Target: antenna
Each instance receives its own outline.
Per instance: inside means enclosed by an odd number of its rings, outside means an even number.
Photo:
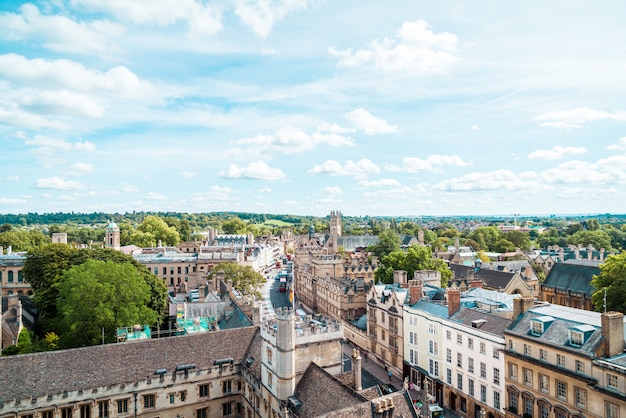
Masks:
[[[603,303],[604,307],[604,313],[606,313],[607,312],[606,307],[607,303],[606,305],[607,297],[607,289],[605,286],[604,291]]]

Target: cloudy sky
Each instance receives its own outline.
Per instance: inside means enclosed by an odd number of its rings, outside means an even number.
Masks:
[[[501,1],[227,0],[57,0],[26,2],[7,0],[0,2],[0,212],[121,212],[137,210],[193,212],[230,211],[324,215],[334,208],[348,215],[507,215],[514,214],[624,213],[626,204],[626,1]]]

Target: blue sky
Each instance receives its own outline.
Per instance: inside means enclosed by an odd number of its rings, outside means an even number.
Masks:
[[[624,213],[626,197],[626,2],[540,1],[511,2],[485,1],[242,0],[218,1],[170,0],[52,0],[31,2],[2,1],[0,9],[0,213],[37,212],[122,212],[135,210],[192,212],[233,211],[326,215],[332,208],[348,215],[482,215],[596,213]]]

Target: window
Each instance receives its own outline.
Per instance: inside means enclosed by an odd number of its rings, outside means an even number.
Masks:
[[[543,403],[540,407],[540,418],[548,418],[549,416],[549,407],[544,404]]]
[[[539,352],[539,356],[540,360],[545,361],[547,361],[547,350],[543,349],[540,349]]]
[[[468,338],[467,343],[468,345],[468,349],[473,350],[473,340],[472,338]]]
[[[570,342],[573,346],[580,347],[584,344],[584,333],[577,330],[570,329],[569,331],[570,335]]]
[[[452,370],[450,369],[446,369],[446,378],[447,384],[452,385]]]
[[[230,380],[226,381],[223,381],[222,384],[222,392],[225,393],[231,393],[232,391],[232,381]]]
[[[91,408],[90,404],[84,404],[80,406],[80,418],[91,418]]]
[[[493,394],[493,405],[494,409],[499,410],[501,406],[500,393],[501,392],[494,391]]]
[[[607,373],[606,378],[607,376],[607,386],[611,389],[617,389],[618,387],[618,376],[610,373]]]
[[[417,334],[413,332],[409,332],[409,343],[413,345],[416,345],[417,343]]]
[[[411,364],[417,364],[417,353],[415,350],[411,349],[409,349],[409,359]]]
[[[169,393],[169,402],[170,404],[174,404],[175,402],[175,394],[173,393]]]
[[[509,350],[514,350],[514,342],[511,338],[510,340],[509,338],[508,343]]]
[[[51,411],[45,411],[41,412],[41,418],[53,418],[53,411],[49,410]]]
[[[533,380],[532,370],[530,369],[523,368],[524,385],[531,387],[532,387],[532,378]]]
[[[196,410],[196,418],[209,418],[208,409],[209,408],[204,408]]]
[[[486,352],[486,344],[484,342],[480,342],[480,352],[481,354],[485,354]]]
[[[487,389],[486,385],[481,384],[480,387],[480,396],[481,402],[486,402],[487,395]]]
[[[501,384],[500,383],[500,372],[498,368],[494,367],[493,370],[493,383],[497,385]]]
[[[457,343],[457,344],[462,345],[463,337],[462,339],[462,334],[457,333],[456,335]]]
[[[482,362],[480,364],[480,376],[481,378],[485,378],[487,377],[486,368],[486,364]]]
[[[98,418],[108,418],[109,416],[109,402],[107,401],[100,401],[102,402],[98,402]]]
[[[534,407],[533,400],[529,398],[524,397],[523,400],[524,415],[533,416],[533,411]]]
[[[470,373],[474,373],[474,359],[472,358],[468,358],[468,370]]]
[[[267,357],[267,361],[269,365],[272,365],[273,353],[271,349],[269,348],[267,348],[266,353]]]
[[[438,355],[438,343],[434,341],[430,340],[429,341],[429,354],[436,355]]]
[[[186,399],[187,395],[187,391],[182,391],[180,392],[179,393],[181,402],[184,402]]]
[[[585,363],[579,360],[575,360],[575,362],[576,372],[580,373],[584,373],[585,371]]]
[[[153,394],[149,394],[151,395],[144,395],[143,398],[144,404],[144,408],[154,408],[155,406],[155,395]]]
[[[452,356],[452,352],[450,348],[446,349],[446,361],[447,363],[451,363]]]
[[[203,384],[199,386],[199,397],[208,397],[209,395],[209,385],[207,384]]]
[[[61,418],[72,418],[72,409],[70,408],[62,408],[61,411]]]
[[[576,406],[580,408],[585,409],[586,407],[587,391],[583,389],[577,387],[576,386],[574,390],[575,392],[575,396]]]
[[[557,393],[556,394],[558,398],[562,400],[567,401],[567,385],[566,383],[561,381],[557,381],[556,384]]]
[[[439,366],[438,361],[432,360],[434,359],[429,359],[429,374],[434,377],[439,376]]]
[[[465,397],[461,397],[460,408],[462,413],[467,413],[467,401]]]
[[[437,335],[438,333],[438,332],[437,328],[435,324],[429,324],[429,334]]]
[[[123,414],[128,413],[128,399],[123,399],[125,400],[118,400],[117,403],[117,410],[118,414]]]
[[[381,312],[381,323],[384,324],[385,322],[385,313],[383,312]]]
[[[605,417],[608,418],[618,418],[619,416],[619,406],[608,402],[606,402],[605,405]]]
[[[229,416],[233,414],[232,402],[230,402],[222,405],[222,416]]]
[[[457,373],[457,388],[462,391],[463,389],[463,376],[461,373]]]
[[[457,365],[458,367],[462,367],[462,353],[457,353]]]
[[[273,384],[273,377],[272,373],[268,370],[267,374],[268,386],[271,388]]]
[[[472,379],[468,379],[468,392],[470,396],[474,397],[474,380]]]
[[[500,351],[498,347],[494,346],[493,347],[493,358],[495,359],[499,359],[499,355]]]
[[[532,352],[531,347],[529,344],[525,344],[523,345],[524,351],[524,355],[531,356],[532,356]]]
[[[557,354],[557,364],[558,366],[565,367],[566,362],[565,361],[565,356],[560,354]]]
[[[13,283],[14,279],[14,275],[13,271],[9,271],[8,274],[8,283]]]
[[[385,330],[381,330],[381,340],[384,341],[385,339]]]
[[[450,330],[446,330],[446,338],[447,340],[451,340],[451,334],[452,334]]]
[[[550,392],[549,391],[549,377],[545,375],[539,374],[540,391],[546,393]]]
[[[517,365],[512,363],[509,363],[509,378],[513,380],[517,380]]]

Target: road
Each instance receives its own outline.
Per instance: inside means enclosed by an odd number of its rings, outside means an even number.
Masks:
[[[276,276],[281,269],[272,269],[268,275],[268,278],[261,292],[263,297],[261,315],[263,317],[271,317],[275,316],[275,310],[280,307],[293,306],[289,301],[289,292],[278,292],[279,280],[276,280]],[[288,283],[289,289],[294,283]]]

